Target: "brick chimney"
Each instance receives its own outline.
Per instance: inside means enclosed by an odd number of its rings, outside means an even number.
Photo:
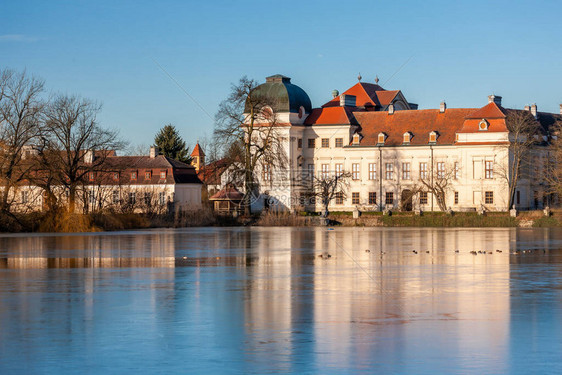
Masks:
[[[155,146],[151,146],[150,149],[150,158],[154,158],[159,155],[159,148]]]
[[[538,115],[537,114],[537,106],[536,104],[532,104],[530,107],[530,110],[535,119],[537,119]]]
[[[355,107],[356,105],[356,97],[355,95],[351,95],[343,94],[341,95],[340,96],[340,106],[348,106]]]
[[[440,104],[440,113],[444,113],[446,109],[446,102],[444,101],[443,100]]]
[[[493,102],[498,105],[501,106],[502,98],[501,96],[491,95],[489,95],[488,98],[489,103],[491,103]]]
[[[562,104],[560,104],[559,108],[560,106],[560,113],[562,116]]]
[[[526,111],[530,111],[530,106],[529,105],[525,105],[524,110]]]

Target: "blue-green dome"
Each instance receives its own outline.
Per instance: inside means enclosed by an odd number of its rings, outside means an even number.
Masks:
[[[279,74],[277,74],[266,78],[266,83],[259,85],[255,90],[253,95],[263,95],[271,99],[275,102],[273,106],[274,111],[279,113],[286,112],[299,113],[300,107],[304,107],[306,113],[310,113],[312,110],[311,100],[304,90],[298,86],[290,83],[290,78]],[[246,105],[246,111],[250,110]]]

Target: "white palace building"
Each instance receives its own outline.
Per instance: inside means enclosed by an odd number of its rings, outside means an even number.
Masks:
[[[541,134],[532,152],[534,159],[528,172],[518,181],[513,204],[519,209],[536,209],[552,203],[541,176],[548,161],[546,145],[550,136],[549,129],[562,118],[561,114],[538,112],[535,104],[520,110],[505,109],[501,104],[501,97],[490,95],[487,104],[480,108],[448,108],[444,102],[436,109],[417,109],[417,105],[409,102],[400,90],[385,90],[376,83],[359,82],[341,94],[334,89],[333,98],[318,108],[313,108],[309,97],[304,90],[290,82],[290,78],[274,74],[256,89],[276,98],[277,125],[288,159],[288,167],[272,172],[268,166],[258,173],[261,199],[255,202],[254,209],[262,209],[265,200],[283,210],[321,210],[321,204],[304,200],[307,187],[302,182],[302,176],[350,172],[349,189],[330,202],[330,211],[349,211],[357,208],[363,211],[396,210],[439,210],[436,198],[420,181],[441,178],[450,179],[445,190],[446,207],[455,211],[471,211],[475,210],[502,211],[509,209],[508,181],[505,177],[511,155],[509,146],[512,139],[505,121],[510,111],[528,111],[538,123]]]

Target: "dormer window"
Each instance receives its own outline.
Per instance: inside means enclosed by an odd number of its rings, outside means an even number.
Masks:
[[[429,135],[429,143],[436,143],[437,139],[439,135],[438,134],[436,131],[431,131]]]
[[[403,134],[403,144],[409,144],[411,140],[412,136],[412,134],[413,133],[407,132]]]
[[[378,138],[377,142],[379,145],[383,145],[385,142],[387,136],[386,135],[384,132],[382,132],[378,134]]]
[[[479,122],[478,129],[481,131],[487,131],[489,126],[489,122],[485,119],[483,119]]]
[[[352,140],[352,144],[355,145],[359,145],[360,143],[361,137],[359,133],[355,133],[353,136]]]

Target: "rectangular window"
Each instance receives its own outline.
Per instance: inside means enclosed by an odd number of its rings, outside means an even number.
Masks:
[[[437,162],[437,178],[440,179],[444,179],[445,177],[445,163],[443,162]]]
[[[455,191],[454,194],[454,203],[455,205],[459,203],[459,192]]]
[[[377,203],[377,193],[375,192],[369,192],[369,204],[372,205],[376,205]]]
[[[337,192],[335,196],[335,203],[338,205],[342,205],[343,203],[343,193],[341,192]]]
[[[112,177],[114,181],[118,181],[119,179],[119,174],[118,172],[114,172],[113,174],[112,172]]]
[[[460,177],[460,171],[459,162],[455,162],[454,165],[454,179],[459,179]]]
[[[428,203],[428,193],[426,192],[420,192],[420,197],[419,195],[420,200],[420,204],[423,205],[429,204]]]
[[[308,148],[315,148],[315,140],[314,138],[310,138],[309,140],[308,138]]]
[[[369,163],[368,168],[369,166],[369,180],[376,180],[377,176],[376,171],[376,163]]]
[[[263,167],[262,173],[263,181],[270,182],[271,180],[271,166],[268,164],[264,164]]]
[[[129,195],[129,202],[132,206],[133,205],[136,203],[136,193],[134,192],[130,192]]]
[[[491,191],[486,191],[485,194],[485,204],[493,204],[494,202],[493,192]]]
[[[145,180],[150,180],[152,175],[152,172],[150,171],[145,171]]]
[[[385,163],[385,179],[387,180],[391,180],[394,178],[393,171],[393,164],[391,163]]]
[[[314,164],[308,164],[308,177],[311,182],[314,176]]]
[[[159,201],[160,205],[165,205],[166,203],[166,193],[164,192],[159,192]]]
[[[393,192],[386,192],[385,199],[385,204],[388,205],[393,205],[394,201],[393,196]]]
[[[137,172],[135,171],[136,172],[131,172],[131,180],[137,180]]]
[[[329,138],[322,138],[321,142],[322,148],[329,148]]]
[[[423,162],[419,164],[420,176],[421,179],[427,179],[427,163],[425,162]]]
[[[167,172],[165,171],[160,171],[160,179],[166,179]]]
[[[325,179],[329,177],[329,164],[322,164],[321,167],[321,176],[324,180]]]
[[[356,205],[360,204],[360,197],[359,192],[352,192],[352,204]]]
[[[493,179],[493,161],[485,161],[485,178],[488,179]]]
[[[402,163],[402,179],[406,180],[410,180],[411,176],[410,173],[410,163]]]
[[[302,149],[303,142],[302,138],[299,138],[297,141],[297,145],[298,149]]]
[[[360,178],[360,171],[359,164],[357,163],[353,163],[352,166],[352,179],[355,180],[359,180]]]
[[[518,204],[519,206],[520,202],[520,192],[518,189],[516,192],[516,204]]]
[[[22,191],[21,194],[21,198],[22,204],[27,204],[28,202],[28,191]]]
[[[95,177],[94,172],[89,172],[89,179],[90,181],[94,181]]]
[[[119,192],[118,190],[114,190],[112,194],[112,198],[113,204],[118,204],[120,200]]]
[[[339,163],[340,164],[335,164],[335,168],[336,176],[341,176],[343,173],[343,164]]]
[[[343,147],[343,138],[336,138],[335,141],[335,147],[337,148],[339,148]]]
[[[146,206],[150,206],[152,201],[152,194],[148,192],[147,191],[144,195],[144,202]]]

